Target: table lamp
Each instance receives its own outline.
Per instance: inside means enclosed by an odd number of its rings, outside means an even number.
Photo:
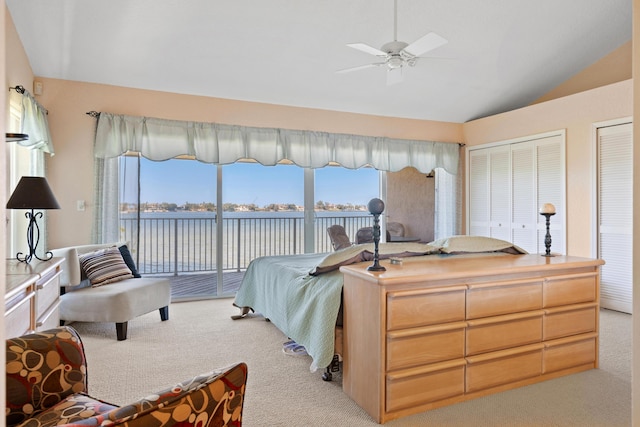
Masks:
[[[15,257],[22,262],[29,263],[34,257],[39,260],[46,261],[52,258],[53,254],[50,252],[45,252],[45,259],[41,258],[36,254],[36,250],[40,237],[40,231],[37,222],[37,218],[43,218],[43,212],[35,212],[36,209],[40,210],[47,209],[61,209],[47,182],[46,178],[42,177],[23,176],[16,187],[8,201],[6,207],[8,209],[31,209],[26,212],[25,216],[29,221],[27,232],[27,241],[29,249],[29,253],[24,255],[20,251]]]
[[[374,263],[366,269],[369,271],[386,271],[386,267],[379,265],[379,253],[378,249],[381,232],[380,231],[379,218],[380,214],[384,211],[385,206],[383,201],[377,198],[369,200],[368,207],[369,212],[373,215],[374,219],[373,231],[374,247]]]

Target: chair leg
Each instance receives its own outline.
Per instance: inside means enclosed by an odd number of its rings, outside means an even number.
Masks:
[[[126,340],[127,338],[127,332],[128,322],[122,322],[120,323],[116,323],[117,340],[121,341],[122,340]]]
[[[159,310],[162,322],[163,321],[165,321],[169,319],[169,313],[168,306],[165,306],[159,309]]]

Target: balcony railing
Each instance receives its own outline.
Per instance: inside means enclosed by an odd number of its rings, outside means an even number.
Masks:
[[[121,240],[128,241],[141,274],[174,274],[217,271],[217,224],[215,216],[191,217],[162,217],[156,214],[154,217],[128,218],[121,218],[120,223]],[[276,214],[266,217],[244,217],[235,215],[235,217],[224,218],[220,221],[222,228],[222,263],[221,267],[223,271],[241,271],[246,269],[252,259],[262,256],[300,254],[304,252],[304,222],[301,216],[280,216]],[[372,224],[372,216],[365,213],[359,215],[337,216],[316,216],[314,229],[315,252],[332,252],[331,244],[327,231],[328,227],[335,224],[341,224],[350,236],[354,237],[358,229]]]

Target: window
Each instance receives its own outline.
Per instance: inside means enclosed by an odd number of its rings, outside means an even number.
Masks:
[[[24,147],[15,142],[6,143],[6,156],[8,167],[6,171],[7,192],[8,198],[11,194],[22,176],[44,176],[44,153],[40,150]],[[9,225],[6,243],[7,254],[14,255],[20,252],[28,252],[26,233],[29,221],[25,218],[24,211],[16,210],[6,210],[6,214],[9,221]],[[21,129],[22,108],[19,95],[14,91],[9,91],[9,117],[7,125],[7,132],[19,133]],[[41,239],[46,238],[46,221],[39,222],[41,234]],[[39,249],[45,248],[47,246],[40,244]]]
[[[222,274],[244,271],[252,259],[261,256],[298,254],[313,250],[321,252],[331,251],[326,228],[337,221],[347,224],[355,232],[359,226],[370,225],[371,217],[366,210],[367,201],[378,195],[380,173],[372,168],[349,170],[336,166],[316,170],[304,169],[286,162],[273,166],[264,166],[251,160],[222,166],[203,163],[190,159],[175,159],[159,162],[151,161],[135,154],[121,157],[119,164],[120,239],[128,242],[142,274],[185,274],[199,272],[211,272],[206,296],[224,295]],[[306,218],[313,218],[312,227],[307,227]]]
[[[316,252],[332,251],[326,229],[333,224],[342,225],[351,241],[355,242],[358,229],[372,225],[372,218],[367,209],[367,204],[372,198],[380,197],[379,172],[372,168],[348,169],[337,166],[329,166],[315,171],[315,191],[314,212],[316,221],[319,225],[316,229]]]

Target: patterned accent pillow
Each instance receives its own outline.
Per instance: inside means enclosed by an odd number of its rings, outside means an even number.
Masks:
[[[126,264],[118,248],[114,246],[109,248],[103,249],[85,254],[79,256],[80,265],[86,274],[92,285],[94,287],[116,282],[129,278],[133,278],[133,274]]]

